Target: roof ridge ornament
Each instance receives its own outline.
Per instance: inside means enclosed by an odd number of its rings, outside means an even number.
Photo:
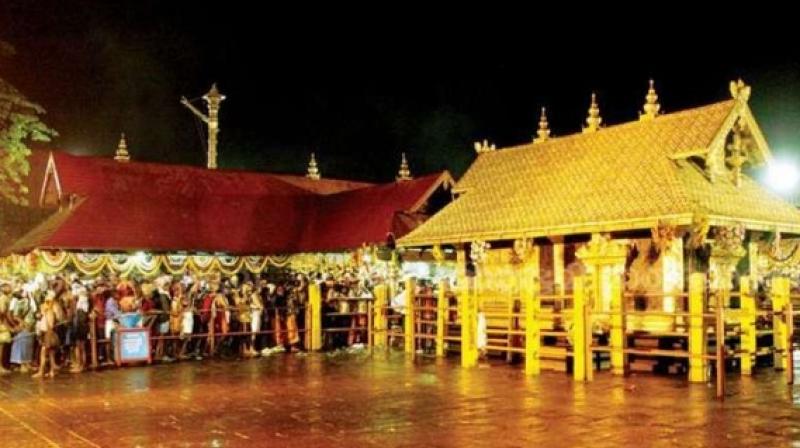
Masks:
[[[313,180],[319,180],[321,177],[320,171],[319,171],[317,162],[315,158],[315,153],[312,152],[308,166],[307,173],[306,177]]]
[[[550,132],[549,125],[546,114],[546,108],[542,106],[540,118],[538,124],[537,136],[534,140],[534,143],[546,141],[550,136]]]
[[[127,149],[127,144],[126,139],[124,131],[121,135],[115,154],[114,160],[118,162],[130,162],[130,155]]]
[[[602,119],[600,115],[600,110],[596,98],[596,93],[593,92],[591,95],[591,102],[590,106],[588,110],[588,115],[586,119],[587,126],[583,128],[583,132],[586,133],[594,132],[600,129]]]
[[[496,151],[496,147],[495,144],[489,144],[487,140],[485,139],[481,142],[475,142],[474,145],[475,151],[479,154]]]
[[[398,182],[412,180],[413,178],[410,171],[408,161],[407,162],[405,151],[401,155],[401,162],[399,170],[396,179]]]
[[[640,121],[650,120],[658,116],[660,112],[661,106],[658,102],[658,95],[654,87],[654,80],[650,78],[649,83],[649,88],[647,93],[645,97],[645,103],[643,107],[643,111],[640,115]]]
[[[749,99],[751,91],[751,86],[745,84],[740,77],[737,81],[731,81],[729,85],[730,91],[732,98],[742,102],[747,102]]]

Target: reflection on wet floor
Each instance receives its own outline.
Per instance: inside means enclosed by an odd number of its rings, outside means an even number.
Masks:
[[[800,439],[800,386],[786,386],[783,375],[767,369],[750,378],[731,374],[726,401],[715,401],[713,385],[688,385],[682,378],[646,376],[622,378],[600,373],[592,384],[575,383],[565,374],[546,373],[529,379],[520,369],[502,364],[465,370],[453,361],[407,361],[401,353],[371,356],[285,355],[239,362],[204,361],[71,375],[40,382],[16,374],[0,378],[0,446],[19,447],[60,446],[75,447],[234,446],[494,446],[682,446],[786,446]]]

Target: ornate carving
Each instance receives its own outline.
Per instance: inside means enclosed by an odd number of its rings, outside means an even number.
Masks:
[[[474,145],[475,151],[479,154],[490,152],[492,152],[496,150],[496,146],[493,144],[489,144],[487,140],[483,140],[482,142],[475,142]]]
[[[688,248],[694,250],[700,248],[705,244],[705,240],[710,229],[709,218],[704,215],[694,215],[687,244]]]
[[[437,263],[442,263],[445,259],[445,255],[440,245],[439,246],[438,244],[433,246],[432,251],[432,255],[434,259]]]
[[[659,115],[660,110],[661,106],[658,102],[658,96],[655,90],[654,86],[654,82],[651,78],[649,81],[649,88],[647,93],[645,97],[645,103],[643,107],[643,111],[640,115],[640,119],[641,121],[652,119]]]
[[[541,113],[538,125],[537,136],[534,140],[534,142],[544,142],[549,138],[550,134],[549,126],[546,114],[546,107],[541,107]]]
[[[728,155],[726,162],[731,166],[732,178],[732,182],[738,187],[741,182],[741,173],[742,167],[749,159],[745,148],[747,139],[746,134],[746,125],[742,120],[738,120],[734,125],[732,133],[732,138],[731,143],[727,145]]]
[[[715,228],[714,237],[714,243],[712,246],[712,256],[718,257],[723,256],[729,256],[733,258],[740,258],[745,255],[746,251],[743,245],[745,234],[745,230],[742,224],[730,226],[723,226]]]
[[[311,157],[309,163],[306,177],[315,180],[320,180],[321,176],[314,153],[311,153]]]
[[[669,251],[669,250],[677,234],[677,229],[675,225],[663,222],[658,222],[656,226],[651,229],[651,233],[654,246],[660,254]]]
[[[404,181],[411,180],[412,178],[407,159],[405,153],[402,153],[401,158],[401,163],[396,180],[399,181]]]
[[[586,119],[587,126],[582,129],[584,133],[594,132],[600,129],[602,119],[600,115],[600,110],[596,98],[596,94],[592,92],[591,97],[591,102],[590,106],[588,110],[588,115]]]
[[[751,91],[751,87],[745,84],[741,78],[736,81],[731,81],[729,87],[732,98],[733,98],[742,102],[747,102],[749,99]]]
[[[715,228],[714,237],[714,242],[711,247],[711,251],[709,273],[709,280],[710,290],[715,291],[721,289],[730,289],[732,286],[732,275],[738,262],[747,252],[742,244],[745,236],[745,230],[743,225],[735,225]]]
[[[529,260],[534,251],[533,241],[528,239],[518,239],[514,241],[511,254],[511,264],[520,264],[525,262]]]
[[[126,138],[124,133],[122,133],[118,145],[118,147],[115,153],[114,160],[118,162],[128,162],[130,159],[129,153],[127,149],[127,145]]]
[[[576,252],[576,256],[588,265],[624,263],[627,257],[627,246],[612,240],[607,236],[599,234],[593,234],[590,241]]]
[[[490,244],[484,241],[479,240],[471,242],[470,253],[470,257],[473,262],[477,264],[480,264],[484,262],[487,256],[487,252],[490,248]]]

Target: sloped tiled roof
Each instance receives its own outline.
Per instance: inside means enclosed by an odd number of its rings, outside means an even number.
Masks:
[[[281,174],[272,174],[272,176],[300,188],[319,194],[328,195],[376,185],[371,183],[338,179],[325,178],[313,179],[304,176]]]
[[[717,215],[722,218],[750,220],[786,224],[800,229],[800,212],[750,179],[745,179],[739,188],[727,179],[708,180],[700,170],[686,160],[675,160],[680,154],[708,148],[724,128],[730,124],[745,104],[731,100],[660,116],[652,120],[638,121],[608,127],[595,132],[576,134],[480,154],[455,189],[462,195],[400,241],[402,245],[419,245],[574,233],[589,231],[606,231],[648,227],[660,218],[689,222],[694,214]]]
[[[114,251],[150,250],[155,251],[223,252],[233,254],[275,254],[356,248],[363,243],[378,243],[384,240],[396,213],[405,212],[431,194],[430,188],[445,174],[424,177],[410,181],[370,186],[332,194],[322,194],[273,174],[226,170],[210,170],[190,166],[135,162],[121,163],[102,157],[85,157],[52,151],[55,170],[64,195],[75,195],[76,200],[72,208],[66,205],[9,247],[4,252],[24,253],[34,249],[52,249]],[[47,168],[40,153],[32,158],[37,171]],[[44,174],[32,175],[35,182],[43,184]],[[333,186],[341,190],[346,185],[335,180]]]

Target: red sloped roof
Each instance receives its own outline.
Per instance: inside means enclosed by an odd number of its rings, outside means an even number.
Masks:
[[[66,207],[46,220],[5,251],[21,253],[37,248],[112,251],[152,250],[161,251],[223,252],[233,254],[268,254],[324,251],[359,247],[362,243],[381,242],[392,228],[396,212],[412,212],[444,182],[451,181],[449,174],[442,173],[404,182],[370,186],[329,195],[319,194],[270,174],[227,170],[215,170],[186,166],[136,162],[122,163],[99,157],[85,157],[53,152],[57,175],[64,194],[74,194],[78,199],[73,207]]]
[[[316,180],[303,176],[280,174],[273,174],[273,176],[281,180],[314,193],[321,194],[333,194],[376,185],[371,183],[337,179],[323,178]]]
[[[453,181],[447,172],[422,177],[407,181],[390,183],[317,198],[313,217],[310,221],[300,248],[303,252],[330,251],[359,247],[363,243],[379,243],[386,241],[387,233],[399,229],[395,224],[399,213],[415,212],[433,192],[445,182]],[[394,235],[398,238],[404,235]]]
[[[272,194],[287,195],[306,194],[306,190],[283,181],[271,174],[232,170],[210,170],[200,167],[142,162],[121,163],[108,158],[89,156],[77,156],[59,151],[53,151],[55,162],[60,183],[64,193],[72,193],[82,196],[110,192],[127,193],[132,187],[145,188],[145,193],[153,193],[161,195],[178,194],[188,197],[201,197],[208,194],[219,195],[255,195]]]

